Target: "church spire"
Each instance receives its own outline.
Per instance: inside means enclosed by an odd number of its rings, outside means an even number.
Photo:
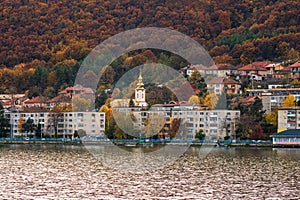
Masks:
[[[137,88],[135,89],[138,89],[143,90],[144,88],[143,79],[141,74],[141,70],[138,78]]]

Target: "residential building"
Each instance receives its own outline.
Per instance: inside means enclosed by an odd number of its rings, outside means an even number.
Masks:
[[[214,65],[214,66],[207,67],[201,64],[197,65],[193,65],[186,68],[186,74],[187,76],[191,76],[193,73],[193,72],[197,71],[203,76],[217,76],[218,74],[218,70],[217,66]]]
[[[38,96],[31,99],[28,99],[23,102],[23,107],[26,108],[38,107],[39,108],[45,108],[46,110],[46,104],[49,99],[46,97],[40,96]]]
[[[215,94],[220,95],[223,93],[224,89],[223,77],[217,77],[212,79],[208,81],[207,82],[207,87],[208,91],[209,91]]]
[[[18,126],[22,117],[25,123],[29,118],[32,119],[34,124],[36,125],[40,124],[41,127],[42,137],[53,137],[55,133],[55,126],[57,130],[58,137],[74,137],[75,131],[85,134],[99,136],[103,136],[105,128],[105,112],[64,112],[60,113],[46,112],[36,112],[28,113],[24,112],[20,113],[14,113],[10,112],[5,114],[7,118],[11,124],[11,133],[13,137],[19,137],[32,135],[35,133],[26,133],[20,132]]]
[[[247,65],[240,68],[238,68],[238,72],[239,71],[241,76],[247,77],[251,80],[254,80],[261,81],[265,80],[269,72],[268,71],[265,67],[269,65],[269,63],[265,62],[254,62],[252,63]]]
[[[295,99],[295,102],[300,101],[300,88],[274,88],[270,89],[258,89],[250,90],[252,89],[246,90],[246,94],[249,96],[253,96],[258,95],[262,96],[263,109],[266,110],[266,113],[269,113],[274,110],[274,108],[282,106],[285,99],[289,94],[293,95]]]
[[[217,77],[207,81],[207,85],[208,91],[212,92],[218,95],[221,95],[224,90],[225,90],[228,95],[233,95],[240,94],[240,92],[241,84],[238,82],[230,78]]]
[[[150,115],[155,115],[163,116],[165,122],[165,126],[161,130],[168,130],[172,127],[172,122],[176,119],[180,119],[184,127],[184,132],[178,133],[176,139],[195,139],[195,134],[201,130],[207,136],[206,139],[210,139],[214,140],[219,139],[224,139],[225,135],[235,139],[236,124],[240,117],[240,111],[236,110],[209,110],[206,108],[202,108],[199,106],[192,105],[168,104],[156,104],[158,105],[153,105],[151,110],[140,110],[128,108],[114,108],[126,115],[133,115],[139,124],[137,127],[142,127],[149,116]],[[166,138],[170,137],[168,131],[157,133],[160,138]]]
[[[47,110],[52,110],[54,107],[59,106],[71,106],[72,104],[72,99],[70,98],[72,97],[59,95],[51,99],[46,102],[46,106]]]
[[[296,62],[290,66],[289,66],[291,74],[290,78],[300,78],[300,61],[298,61]]]
[[[296,106],[294,107],[284,107],[278,108],[278,132],[279,132],[290,129],[300,129],[300,107]]]
[[[212,76],[221,77],[226,78],[224,77],[234,76],[234,77],[238,74],[237,67],[234,66],[229,64],[223,63],[225,64],[218,64],[211,66],[208,67],[200,64],[198,65],[193,65],[183,68],[184,73],[188,76],[191,76],[193,72],[197,71],[203,76]]]
[[[236,95],[241,93],[241,84],[237,81],[234,80],[230,78],[226,79],[223,80],[224,87],[226,91],[227,95]]]
[[[94,95],[94,91],[90,88],[83,87],[82,85],[77,84],[77,85],[70,87],[65,88],[65,89],[60,92],[59,91],[59,95],[63,96],[67,96],[71,98],[72,98],[77,95],[80,95],[86,97],[93,97]]]

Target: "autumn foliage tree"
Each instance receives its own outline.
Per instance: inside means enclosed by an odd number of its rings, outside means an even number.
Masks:
[[[204,99],[204,104],[203,102],[204,106],[210,107],[208,108],[213,109],[217,106],[218,100],[219,100],[218,95],[217,95],[213,93],[211,94],[207,94]]]
[[[283,106],[286,107],[290,107],[295,106],[295,97],[293,95],[289,94],[285,99],[283,103]]]

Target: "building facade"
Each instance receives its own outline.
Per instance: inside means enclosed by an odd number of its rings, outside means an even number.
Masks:
[[[85,134],[97,136],[103,136],[105,128],[105,112],[63,112],[59,113],[47,112],[23,113],[6,113],[6,116],[9,121],[11,125],[11,137],[23,137],[34,136],[34,133],[25,133],[20,130],[20,125],[21,121],[26,122],[30,118],[36,126],[40,124],[41,130],[41,137],[54,137],[56,129],[58,137],[66,137],[73,138],[75,132],[79,132],[79,134]]]
[[[279,132],[290,129],[300,129],[300,107],[282,107],[278,109],[278,132]]]
[[[280,107],[283,105],[284,101],[289,94],[293,95],[295,99],[295,103],[296,102],[300,101],[300,88],[275,88],[271,89],[252,89],[246,90],[246,94],[249,96],[254,96],[258,95],[262,97],[263,109],[266,110],[266,113],[269,113],[273,111],[276,107]]]
[[[290,129],[292,130],[288,130],[274,134],[272,136],[273,140],[273,144],[277,146],[300,146],[300,129]]]
[[[223,139],[226,137],[235,138],[236,125],[240,117],[240,111],[236,110],[207,110],[206,108],[202,108],[198,106],[191,105],[161,104],[153,105],[151,110],[147,110],[127,108],[114,108],[126,115],[133,115],[135,119],[139,124],[135,127],[143,127],[148,117],[152,115],[163,117],[162,121],[164,121],[164,126],[160,132],[156,133],[160,138],[168,138],[173,139],[168,131],[172,129],[173,122],[179,119],[183,129],[183,133],[179,131],[176,139],[181,139],[185,140],[194,139],[197,132],[201,131],[202,133],[206,135],[206,139],[212,140]]]

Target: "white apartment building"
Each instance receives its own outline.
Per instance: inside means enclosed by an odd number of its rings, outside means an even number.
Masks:
[[[283,107],[278,109],[278,132],[280,132],[289,129],[300,129],[300,107]]]
[[[18,137],[32,135],[35,133],[21,133],[18,126],[22,117],[25,123],[29,118],[32,119],[34,124],[36,125],[40,124],[41,126],[42,137],[50,136],[50,137],[54,136],[55,132],[55,125],[57,129],[58,137],[74,137],[75,130],[80,133],[85,133],[89,135],[100,136],[104,136],[105,124],[105,112],[65,112],[60,113],[42,112],[38,113],[6,113],[6,117],[8,118],[11,125],[11,133],[13,137]]]
[[[182,119],[185,127],[185,131],[181,139],[195,139],[195,134],[201,129],[206,136],[206,139],[216,140],[219,139],[224,139],[225,136],[230,136],[231,138],[235,138],[236,125],[240,117],[240,111],[236,110],[212,110],[202,109],[198,106],[186,105],[182,106],[173,104],[161,104],[157,105],[153,105],[151,110],[140,110],[129,108],[114,108],[123,113],[129,114],[130,113],[136,117],[137,121],[141,123],[140,127],[145,121],[149,115],[152,115],[157,112],[159,116],[164,116],[166,124],[176,118]]]
[[[203,130],[203,134],[205,134],[207,139],[215,140],[216,139],[224,139],[225,136],[230,136],[231,138],[235,138],[235,130],[237,122],[240,116],[240,111],[230,110],[192,110],[188,111],[173,111],[173,118],[181,118],[185,120],[188,133],[188,135],[194,136],[199,130]]]

